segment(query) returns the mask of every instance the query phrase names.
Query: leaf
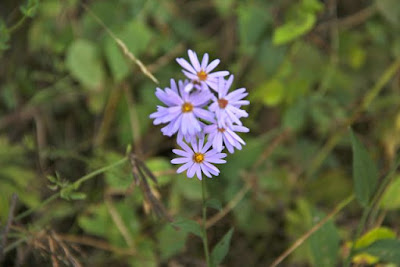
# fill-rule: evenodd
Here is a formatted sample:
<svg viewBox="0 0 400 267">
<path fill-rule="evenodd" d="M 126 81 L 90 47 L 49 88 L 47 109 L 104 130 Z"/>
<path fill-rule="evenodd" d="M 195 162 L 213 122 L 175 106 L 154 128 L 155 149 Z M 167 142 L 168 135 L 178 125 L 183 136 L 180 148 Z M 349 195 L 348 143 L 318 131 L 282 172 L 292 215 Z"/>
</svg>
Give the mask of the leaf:
<svg viewBox="0 0 400 267">
<path fill-rule="evenodd" d="M 400 240 L 392 239 L 386 239 L 384 240 L 379 240 L 373 243 L 369 246 L 365 248 L 358 250 L 357 253 L 360 252 L 368 253 L 369 254 L 378 257 L 381 261 L 393 263 L 398 264 L 400 264 Z"/>
<path fill-rule="evenodd" d="M 209 207 L 213 208 L 220 211 L 221 209 L 222 211 L 222 205 L 220 201 L 217 199 L 213 198 L 206 201 L 206 206 Z"/>
<path fill-rule="evenodd" d="M 98 88 L 102 85 L 104 74 L 103 68 L 99 56 L 97 52 L 97 48 L 95 44 L 89 41 L 82 39 L 78 39 L 73 42 L 68 49 L 66 57 L 66 68 L 70 71 L 71 75 L 75 78 L 85 86 L 91 89 Z"/>
<path fill-rule="evenodd" d="M 399 209 L 400 207 L 400 193 L 399 195 L 400 189 L 400 176 L 397 176 L 395 180 L 391 182 L 382 197 L 380 204 L 383 209 L 392 210 Z"/>
<path fill-rule="evenodd" d="M 306 120 L 306 116 L 307 108 L 306 101 L 303 99 L 299 99 L 285 111 L 283 118 L 283 124 L 285 128 L 288 128 L 297 131 L 303 128 Z"/>
<path fill-rule="evenodd" d="M 355 194 L 358 201 L 365 207 L 368 205 L 371 198 L 375 190 L 376 185 L 378 176 L 378 172 L 375 164 L 372 160 L 369 154 L 364 146 L 358 139 L 352 130 L 350 128 L 352 146 L 353 154 L 353 175 Z"/>
<path fill-rule="evenodd" d="M 251 53 L 255 51 L 258 42 L 267 28 L 272 24 L 272 17 L 264 15 L 269 12 L 268 6 L 265 6 L 260 3 L 256 4 L 240 4 L 237 10 L 238 21 L 239 37 L 241 50 L 247 53 Z"/>
<path fill-rule="evenodd" d="M 256 95 L 255 100 L 259 99 L 267 106 L 275 106 L 279 104 L 283 101 L 284 97 L 284 86 L 282 82 L 280 80 L 276 79 L 272 79 L 262 83 L 258 88 L 257 86 L 256 91 L 254 95 Z"/>
<path fill-rule="evenodd" d="M 161 258 L 162 260 L 166 260 L 172 256 L 180 252 L 184 247 L 187 236 L 187 232 L 180 231 L 176 231 L 174 228 L 169 225 L 167 225 L 159 232 L 158 237 L 158 242 L 160 249 L 161 254 Z"/>
<path fill-rule="evenodd" d="M 125 43 L 131 53 L 133 53 L 137 58 L 142 53 L 149 49 L 149 45 L 150 41 L 153 36 L 152 30 L 143 23 L 136 20 L 131 23 L 127 24 L 119 35 L 121 40 Z"/>
<path fill-rule="evenodd" d="M 159 157 L 154 157 L 146 161 L 146 164 L 148 168 L 152 171 L 155 176 L 157 176 L 158 184 L 160 186 L 166 185 L 168 184 L 176 177 L 175 172 L 170 173 L 171 169 L 171 165 L 169 161 L 165 158 Z M 161 176 L 161 173 L 165 173 L 163 174 Z"/>
<path fill-rule="evenodd" d="M 311 253 L 313 260 L 314 266 L 322 266 L 327 267 L 332 266 L 336 266 L 337 258 L 339 250 L 339 245 L 340 239 L 338 230 L 331 219 L 325 224 L 310 237 L 309 241 L 309 245 Z M 317 212 L 313 217 L 314 223 L 318 223 L 325 215 L 321 212 Z"/>
<path fill-rule="evenodd" d="M 181 218 L 171 223 L 172 225 L 177 227 L 182 230 L 186 232 L 189 232 L 198 236 L 201 237 L 203 236 L 203 233 L 200 225 L 196 222 L 192 220 Z"/>
<path fill-rule="evenodd" d="M 212 266 L 216 266 L 221 263 L 226 256 L 229 250 L 232 235 L 233 235 L 234 228 L 231 228 L 215 246 L 212 251 L 211 254 L 211 258 Z"/>
<path fill-rule="evenodd" d="M 0 195 L 3 197 L 0 197 L 0 221 L 5 222 L 8 216 L 9 200 L 14 192 L 17 194 L 19 199 L 18 202 L 29 207 L 34 207 L 40 205 L 40 191 L 42 183 L 37 180 L 37 175 L 31 168 L 28 155 L 26 151 L 26 148 L 22 142 L 11 144 L 6 137 L 0 136 Z"/>
<path fill-rule="evenodd" d="M 396 238 L 396 234 L 390 229 L 385 227 L 381 227 L 373 229 L 365 234 L 356 241 L 354 248 L 357 249 L 365 248 L 378 240 L 387 239 L 394 239 Z M 360 264 L 367 263 L 371 265 L 376 263 L 380 260 L 378 258 L 371 255 L 367 253 L 363 252 L 364 253 L 359 253 L 355 254 L 352 258 L 352 262 L 358 264 Z"/>
<path fill-rule="evenodd" d="M 386 227 L 380 227 L 371 230 L 358 239 L 355 244 L 355 248 L 360 248 L 369 246 L 369 245 L 378 240 L 387 239 L 395 239 L 396 237 L 396 233 L 392 230 Z"/>
<path fill-rule="evenodd" d="M 106 204 L 89 205 L 84 213 L 81 213 L 78 218 L 78 224 L 86 233 L 98 236 L 109 240 L 113 245 L 122 246 L 126 246 L 126 242 L 115 224 L 116 223 L 111 211 L 109 209 Z M 123 201 L 118 202 L 114 202 L 113 206 L 116 212 L 128 230 L 129 235 L 133 237 L 139 233 L 140 229 L 140 224 L 138 219 L 130 204 Z"/>
<path fill-rule="evenodd" d="M 380 13 L 390 22 L 396 25 L 400 25 L 400 6 L 398 0 L 375 0 L 375 3 Z"/>
<path fill-rule="evenodd" d="M 0 19 L 0 52 L 9 48 L 8 42 L 10 37 L 9 31 L 6 25 L 2 19 Z"/>
<path fill-rule="evenodd" d="M 86 194 L 82 192 L 72 192 L 69 196 L 71 200 L 81 200 L 86 199 Z"/>
<path fill-rule="evenodd" d="M 28 0 L 26 4 L 21 6 L 20 7 L 21 12 L 26 16 L 29 17 L 34 17 L 38 9 L 39 3 L 39 1 L 37 0 Z"/>
<path fill-rule="evenodd" d="M 199 200 L 203 197 L 202 196 L 201 190 L 199 190 L 199 185 L 200 187 L 199 181 L 195 179 L 185 179 L 184 181 L 180 180 L 179 182 L 179 180 L 175 183 L 174 184 L 177 190 L 185 199 L 192 200 Z"/>
<path fill-rule="evenodd" d="M 126 78 L 129 74 L 130 73 L 130 69 L 126 59 L 115 42 L 115 41 L 110 38 L 107 38 L 104 44 L 104 52 L 113 77 L 116 82 L 119 82 Z"/>
<path fill-rule="evenodd" d="M 281 45 L 289 42 L 306 33 L 311 30 L 316 21 L 316 16 L 312 14 L 307 13 L 301 15 L 298 19 L 290 21 L 279 27 L 274 30 L 273 37 L 273 43 L 276 45 Z"/>
<path fill-rule="evenodd" d="M 273 43 L 276 45 L 281 45 L 289 42 L 297 38 L 311 30 L 315 24 L 316 20 L 316 12 L 322 9 L 322 4 L 315 0 L 303 0 L 296 8 L 295 6 L 296 11 L 293 17 L 287 21 L 287 22 L 275 29 L 273 36 Z"/>
</svg>

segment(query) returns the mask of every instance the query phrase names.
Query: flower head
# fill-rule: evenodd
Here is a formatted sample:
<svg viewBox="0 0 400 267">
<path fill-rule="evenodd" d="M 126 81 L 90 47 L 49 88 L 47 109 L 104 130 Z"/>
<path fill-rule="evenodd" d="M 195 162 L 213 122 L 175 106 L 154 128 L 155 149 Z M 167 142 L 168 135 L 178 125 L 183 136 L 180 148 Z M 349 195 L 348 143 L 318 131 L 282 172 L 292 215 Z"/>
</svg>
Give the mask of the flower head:
<svg viewBox="0 0 400 267">
<path fill-rule="evenodd" d="M 224 77 L 230 73 L 227 71 L 220 71 L 212 73 L 210 72 L 215 69 L 220 62 L 219 58 L 214 60 L 208 65 L 209 58 L 209 54 L 205 53 L 200 64 L 197 56 L 195 52 L 191 50 L 188 50 L 189 60 L 190 58 L 190 63 L 182 58 L 177 58 L 176 61 L 185 69 L 181 71 L 192 81 L 185 86 L 185 91 L 190 92 L 194 86 L 199 89 L 206 89 L 206 90 L 210 87 L 215 90 L 217 90 L 218 82 L 218 77 Z"/>
<path fill-rule="evenodd" d="M 180 131 L 183 136 L 192 136 L 202 131 L 202 125 L 198 118 L 200 118 L 210 122 L 214 121 L 214 114 L 211 112 L 203 108 L 210 101 L 212 94 L 208 91 L 201 91 L 190 94 L 183 89 L 188 83 L 187 81 L 183 82 L 179 80 L 178 87 L 175 81 L 171 78 L 171 88 L 167 88 L 163 90 L 157 87 L 156 96 L 168 107 L 158 106 L 157 111 L 151 114 L 150 118 L 154 119 L 154 124 L 157 125 L 163 123 L 168 123 L 165 127 L 161 129 L 164 135 L 171 136 L 177 132 Z"/>
<path fill-rule="evenodd" d="M 242 99 L 248 95 L 245 88 L 237 89 L 229 93 L 227 92 L 232 84 L 234 76 L 232 75 L 226 80 L 223 78 L 219 78 L 218 83 L 218 97 L 214 97 L 214 102 L 210 105 L 209 109 L 215 113 L 220 126 L 224 126 L 228 125 L 235 123 L 238 125 L 242 125 L 240 118 L 243 117 L 248 117 L 248 113 L 240 108 L 243 105 L 247 105 L 251 102 Z"/>
<path fill-rule="evenodd" d="M 227 155 L 225 153 L 221 153 L 214 149 L 210 150 L 211 146 L 211 142 L 207 142 L 204 146 L 204 135 L 202 138 L 194 139 L 190 142 L 191 147 L 184 142 L 177 142 L 183 150 L 179 149 L 173 149 L 173 152 L 181 157 L 171 160 L 171 163 L 176 164 L 184 164 L 178 168 L 177 173 L 180 173 L 187 170 L 187 177 L 192 178 L 196 174 L 197 178 L 201 181 L 203 172 L 207 177 L 218 176 L 220 171 L 211 163 L 217 164 L 226 163 L 224 159 Z"/>
<path fill-rule="evenodd" d="M 236 132 L 249 132 L 249 129 L 246 127 L 238 125 L 232 125 L 220 126 L 215 123 L 213 125 L 208 125 L 204 128 L 204 132 L 208 135 L 208 141 L 212 143 L 213 148 L 221 152 L 224 147 L 225 146 L 230 153 L 234 153 L 234 148 L 240 150 L 245 143 L 243 140 Z"/>
</svg>

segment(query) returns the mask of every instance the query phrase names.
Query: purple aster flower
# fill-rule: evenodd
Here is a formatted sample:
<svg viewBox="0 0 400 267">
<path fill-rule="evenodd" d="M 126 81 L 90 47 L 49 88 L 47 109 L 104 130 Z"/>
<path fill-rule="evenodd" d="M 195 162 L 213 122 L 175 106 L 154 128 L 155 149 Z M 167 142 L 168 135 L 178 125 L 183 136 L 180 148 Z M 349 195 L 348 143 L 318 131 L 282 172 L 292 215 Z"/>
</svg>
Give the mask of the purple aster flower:
<svg viewBox="0 0 400 267">
<path fill-rule="evenodd" d="M 157 125 L 163 123 L 169 123 L 165 127 L 161 129 L 164 135 L 171 136 L 177 132 L 180 131 L 183 136 L 192 136 L 202 131 L 202 128 L 199 119 L 203 119 L 212 122 L 214 121 L 214 113 L 204 109 L 203 107 L 208 104 L 212 96 L 211 92 L 205 90 L 190 94 L 182 89 L 187 85 L 188 81 L 183 82 L 179 81 L 177 86 L 175 81 L 171 78 L 171 88 L 167 88 L 163 90 L 157 87 L 156 96 L 168 107 L 158 106 L 157 111 L 151 114 L 150 118 L 154 119 L 154 124 Z"/>
<path fill-rule="evenodd" d="M 177 137 L 177 141 L 178 143 L 182 141 L 183 139 L 187 142 L 191 142 L 192 140 L 193 139 L 200 138 L 204 137 L 204 133 L 203 131 L 205 127 L 206 126 L 208 125 L 201 121 L 199 121 L 200 126 L 202 130 L 201 132 L 198 132 L 194 135 L 186 134 L 185 136 L 180 129 L 178 130 Z M 215 120 L 212 121 L 215 122 Z"/>
<path fill-rule="evenodd" d="M 227 92 L 232 84 L 234 76 L 232 74 L 227 81 L 221 77 L 218 81 L 218 99 L 213 95 L 214 101 L 210 106 L 209 109 L 215 113 L 220 126 L 224 126 L 227 124 L 231 124 L 235 123 L 242 126 L 240 119 L 242 117 L 248 117 L 248 113 L 240 108 L 243 105 L 247 105 L 251 102 L 242 99 L 248 95 L 245 88 L 237 89 L 229 93 Z"/>
<path fill-rule="evenodd" d="M 212 73 L 210 72 L 215 69 L 220 62 L 219 58 L 214 60 L 208 65 L 209 58 L 209 54 L 205 53 L 200 64 L 197 56 L 195 52 L 191 50 L 188 50 L 189 60 L 190 58 L 190 63 L 182 58 L 177 58 L 176 61 L 184 68 L 183 73 L 192 81 L 186 85 L 185 90 L 186 92 L 190 92 L 194 86 L 199 89 L 203 88 L 207 89 L 210 87 L 215 90 L 217 90 L 218 82 L 218 77 L 224 77 L 230 73 L 227 71 L 220 71 Z"/>
<path fill-rule="evenodd" d="M 182 156 L 171 160 L 171 163 L 176 164 L 184 164 L 178 168 L 177 173 L 180 173 L 187 170 L 187 177 L 192 178 L 195 173 L 197 177 L 200 181 L 202 178 L 202 173 L 204 173 L 207 177 L 218 176 L 220 171 L 211 163 L 218 164 L 226 163 L 226 161 L 222 158 L 226 157 L 226 153 L 221 153 L 214 149 L 209 150 L 211 147 L 211 142 L 207 142 L 204 146 L 204 135 L 203 138 L 199 138 L 198 141 L 196 139 L 192 139 L 191 143 L 190 143 L 192 147 L 190 147 L 184 142 L 179 142 L 179 144 L 183 150 L 179 149 L 173 149 L 173 152 L 179 156 Z"/>
<path fill-rule="evenodd" d="M 241 137 L 234 132 L 249 132 L 249 129 L 246 127 L 238 125 L 232 125 L 221 127 L 216 124 L 212 124 L 205 127 L 204 132 L 208 134 L 208 141 L 212 143 L 213 148 L 220 152 L 224 148 L 223 144 L 227 148 L 230 153 L 234 153 L 234 148 L 240 150 L 245 143 Z"/>
</svg>

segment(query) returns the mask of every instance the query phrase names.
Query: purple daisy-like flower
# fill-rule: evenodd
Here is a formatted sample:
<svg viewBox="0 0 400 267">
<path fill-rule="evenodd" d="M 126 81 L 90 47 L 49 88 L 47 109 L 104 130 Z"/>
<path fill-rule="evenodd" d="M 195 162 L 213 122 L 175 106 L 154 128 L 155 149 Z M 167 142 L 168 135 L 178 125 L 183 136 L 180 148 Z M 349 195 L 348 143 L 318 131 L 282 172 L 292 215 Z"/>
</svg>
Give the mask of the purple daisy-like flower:
<svg viewBox="0 0 400 267">
<path fill-rule="evenodd" d="M 185 91 L 190 92 L 194 86 L 199 89 L 203 88 L 207 89 L 210 87 L 215 90 L 217 90 L 218 82 L 218 78 L 226 76 L 230 73 L 227 71 L 219 71 L 212 73 L 210 72 L 215 69 L 220 62 L 219 58 L 214 60 L 208 64 L 209 58 L 209 54 L 205 53 L 200 64 L 197 56 L 195 52 L 191 50 L 188 50 L 189 60 L 190 58 L 190 63 L 183 58 L 177 58 L 176 61 L 185 69 L 181 71 L 192 81 L 185 86 Z"/>
<path fill-rule="evenodd" d="M 197 177 L 200 181 L 202 178 L 202 173 L 204 173 L 207 177 L 218 176 L 220 171 L 212 164 L 221 164 L 226 162 L 223 158 L 227 157 L 225 153 L 221 153 L 214 149 L 209 150 L 211 147 L 211 142 L 207 142 L 204 146 L 204 137 L 197 140 L 193 139 L 190 143 L 192 147 L 190 147 L 184 142 L 179 142 L 179 144 L 183 150 L 179 149 L 173 149 L 173 152 L 179 156 L 182 156 L 171 160 L 171 163 L 176 164 L 184 164 L 178 168 L 177 173 L 180 173 L 187 170 L 187 177 L 192 178 L 195 173 Z"/>
<path fill-rule="evenodd" d="M 208 141 L 212 143 L 213 148 L 218 151 L 222 151 L 225 146 L 230 153 L 234 153 L 234 148 L 240 150 L 245 143 L 240 136 L 235 133 L 240 132 L 246 133 L 250 130 L 246 127 L 238 125 L 232 125 L 221 127 L 216 124 L 212 124 L 205 127 L 204 132 L 208 134 Z"/>
<path fill-rule="evenodd" d="M 240 108 L 243 105 L 247 105 L 251 102 L 242 99 L 248 95 L 245 88 L 237 89 L 229 93 L 227 92 L 232 84 L 234 77 L 232 74 L 227 80 L 221 77 L 218 81 L 218 98 L 214 96 L 213 97 L 214 102 L 208 108 L 215 113 L 218 121 L 218 123 L 221 127 L 227 124 L 231 124 L 235 123 L 238 125 L 242 125 L 242 122 L 240 120 L 241 117 L 248 117 L 248 113 Z"/>
<path fill-rule="evenodd" d="M 203 108 L 210 100 L 212 96 L 211 92 L 205 90 L 190 94 L 184 91 L 184 87 L 187 85 L 188 81 L 183 82 L 179 80 L 178 84 L 171 78 L 171 88 L 167 88 L 164 90 L 157 88 L 156 95 L 167 107 L 157 106 L 157 111 L 151 114 L 149 118 L 154 119 L 154 124 L 157 125 L 163 123 L 169 123 L 161 129 L 164 135 L 171 136 L 177 132 L 180 131 L 183 136 L 192 136 L 202 131 L 202 125 L 198 118 L 200 118 L 210 122 L 214 122 L 214 114 L 211 112 Z"/>
</svg>

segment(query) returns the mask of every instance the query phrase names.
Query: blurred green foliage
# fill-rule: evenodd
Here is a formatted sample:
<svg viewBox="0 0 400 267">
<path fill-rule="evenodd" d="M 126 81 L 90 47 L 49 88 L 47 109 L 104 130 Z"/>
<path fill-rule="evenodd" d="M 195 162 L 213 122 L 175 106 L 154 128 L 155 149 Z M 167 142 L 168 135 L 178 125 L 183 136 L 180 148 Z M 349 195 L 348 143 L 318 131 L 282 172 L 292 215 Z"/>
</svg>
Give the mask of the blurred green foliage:
<svg viewBox="0 0 400 267">
<path fill-rule="evenodd" d="M 395 161 L 400 142 L 400 79 L 398 67 L 391 72 L 389 66 L 400 59 L 400 6 L 397 0 L 356 1 L 334 0 L 290 0 L 286 1 L 240 0 L 169 1 L 143 0 L 90 1 L 68 0 L 3 0 L 0 9 L 0 223 L 1 230 L 8 216 L 12 192 L 18 195 L 17 215 L 40 204 L 63 185 L 69 185 L 86 174 L 120 160 L 129 144 L 157 177 L 159 184 L 149 183 L 152 192 L 178 220 L 176 226 L 153 215 L 143 192 L 133 185 L 132 168 L 128 163 L 109 170 L 68 193 L 64 199 L 57 199 L 17 222 L 9 237 L 9 244 L 22 240 L 18 254 L 28 250 L 24 263 L 43 267 L 53 264 L 48 240 L 52 231 L 56 232 L 79 262 L 86 266 L 199 266 L 204 263 L 197 221 L 201 218 L 201 182 L 175 173 L 175 168 L 170 162 L 174 141 L 164 136 L 148 117 L 159 103 L 154 94 L 155 88 L 168 86 L 170 78 L 184 79 L 175 57 L 186 57 L 187 48 L 221 59 L 220 69 L 226 69 L 235 75 L 234 88 L 246 87 L 249 92 L 249 118 L 243 122 L 252 132 L 242 136 L 248 145 L 227 159 L 228 163 L 220 166 L 221 176 L 207 181 L 209 218 L 219 214 L 230 204 L 234 208 L 209 228 L 210 248 L 214 248 L 213 261 L 226 266 L 267 266 L 295 241 L 319 222 L 354 191 L 357 198 L 367 207 Z M 400 212 L 400 176 L 396 171 L 381 196 L 359 236 L 353 236 L 364 211 L 362 206 L 352 202 L 316 231 L 283 262 L 281 266 L 337 266 L 346 261 L 350 244 L 355 244 L 351 260 L 355 263 L 399 263 L 398 244 Z M 120 48 L 115 37 L 158 78 L 160 85 L 154 84 Z M 6 252 L 5 264 L 15 263 L 15 254 Z M 369 97 L 367 107 L 362 104 L 375 87 L 378 93 Z M 71 264 L 71 259 L 60 254 L 66 265 Z M 352 137 L 348 132 L 350 125 L 357 134 Z M 31 240 L 37 241 L 48 249 L 42 249 Z M 83 254 L 72 249 L 78 245 Z"/>
</svg>

